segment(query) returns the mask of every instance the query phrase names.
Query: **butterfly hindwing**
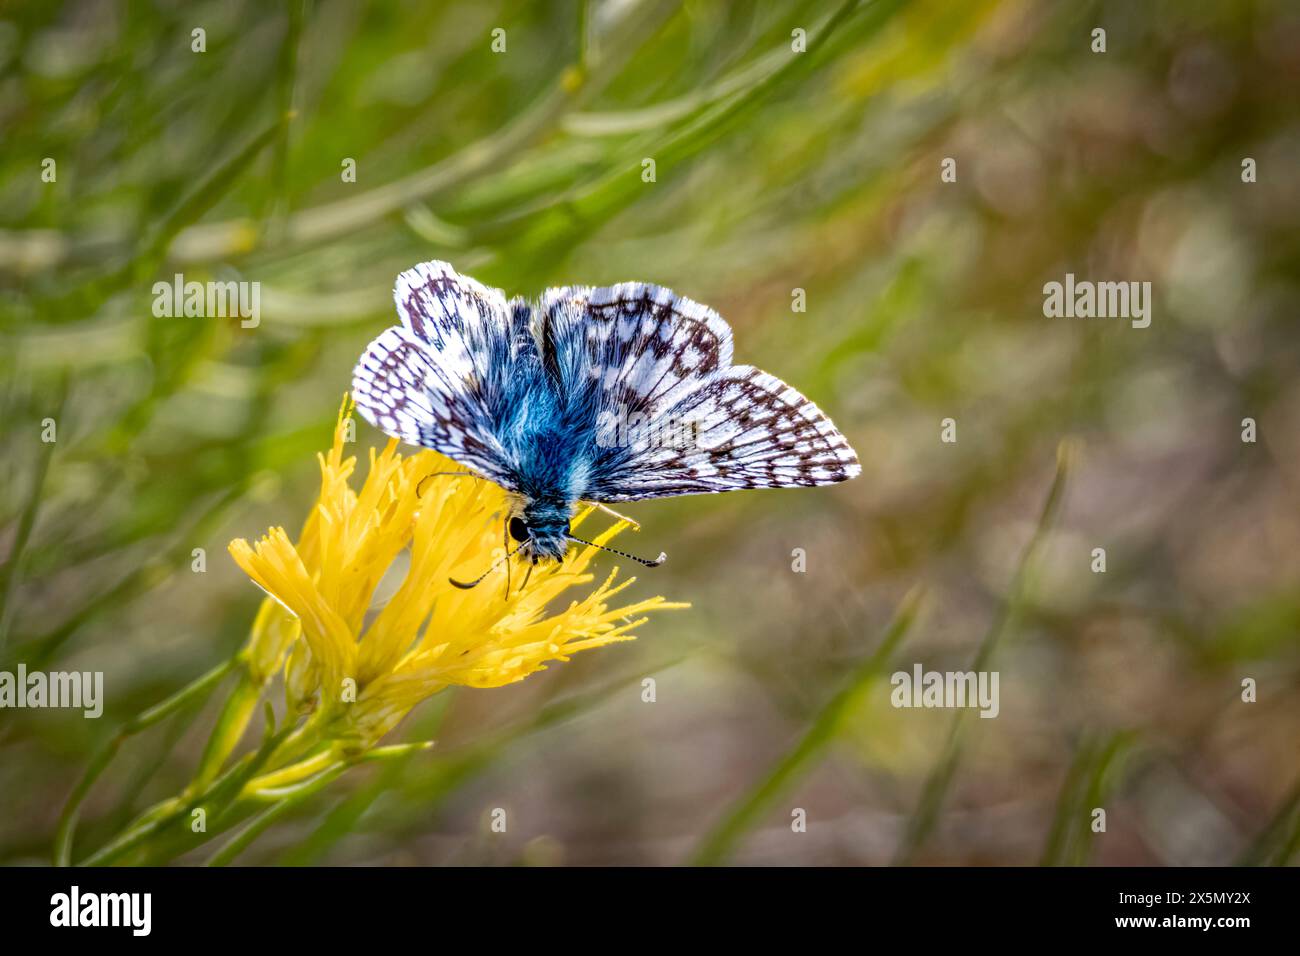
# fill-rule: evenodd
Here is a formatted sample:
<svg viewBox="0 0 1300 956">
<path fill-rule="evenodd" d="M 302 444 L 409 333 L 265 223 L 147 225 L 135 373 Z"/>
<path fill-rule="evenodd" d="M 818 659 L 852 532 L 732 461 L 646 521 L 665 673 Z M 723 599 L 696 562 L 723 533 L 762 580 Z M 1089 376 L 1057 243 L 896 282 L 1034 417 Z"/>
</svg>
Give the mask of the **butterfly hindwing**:
<svg viewBox="0 0 1300 956">
<path fill-rule="evenodd" d="M 515 308 L 502 293 L 458 274 L 444 262 L 426 262 L 399 275 L 393 295 L 403 324 L 389 329 L 370 344 L 353 373 L 353 397 L 362 416 L 384 432 L 409 443 L 431 448 L 481 473 L 511 491 L 518 483 L 492 427 L 510 398 L 510 373 L 522 349 L 532 348 L 527 329 L 528 310 Z"/>
</svg>

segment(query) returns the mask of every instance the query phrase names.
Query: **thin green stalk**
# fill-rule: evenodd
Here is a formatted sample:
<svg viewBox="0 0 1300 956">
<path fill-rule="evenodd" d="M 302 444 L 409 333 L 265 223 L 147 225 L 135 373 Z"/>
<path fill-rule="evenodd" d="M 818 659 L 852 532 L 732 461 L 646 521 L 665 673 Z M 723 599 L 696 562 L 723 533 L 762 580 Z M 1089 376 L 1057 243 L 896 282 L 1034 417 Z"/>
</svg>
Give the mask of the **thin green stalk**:
<svg viewBox="0 0 1300 956">
<path fill-rule="evenodd" d="M 577 65 L 580 70 L 585 70 L 588 62 L 590 52 L 588 46 L 590 23 L 590 8 L 593 0 L 578 0 L 576 29 L 577 43 Z"/>
<path fill-rule="evenodd" d="M 387 761 L 384 767 L 361 787 L 355 789 L 340 800 L 329 810 L 311 832 L 276 861 L 278 865 L 296 866 L 311 865 L 324 855 L 336 842 L 354 831 L 362 818 L 380 796 L 393 790 L 400 782 L 406 769 L 416 755 L 413 751 L 398 759 Z"/>
<path fill-rule="evenodd" d="M 826 59 L 821 52 L 855 14 L 864 13 L 849 33 L 859 35 L 881 27 L 900 9 L 901 0 L 871 3 L 858 11 L 860 0 L 845 0 L 825 22 L 812 41 L 810 55 L 792 57 L 752 85 L 701 110 L 696 116 L 655 141 L 654 155 L 659 175 L 707 149 L 736 126 L 739 119 L 784 85 L 808 74 Z M 607 173 L 596 181 L 577 186 L 566 196 L 549 195 L 473 230 L 476 242 L 505 242 L 520 233 L 523 223 L 539 214 L 550 214 L 558 204 L 566 211 L 564 220 L 543 228 L 540 235 L 527 240 L 527 249 L 568 243 L 571 233 L 589 231 L 590 223 L 611 219 L 615 211 L 631 202 L 639 193 L 628 190 L 628 171 L 643 154 L 643 145 L 633 144 L 612 162 Z"/>
<path fill-rule="evenodd" d="M 392 789 L 416 754 L 433 746 L 433 741 L 418 745 L 396 745 L 405 749 L 405 753 L 384 761 L 385 766 L 363 786 L 356 788 L 336 804 L 310 834 L 302 839 L 278 862 L 282 865 L 297 866 L 310 864 L 327 852 L 334 842 L 352 831 L 361 818 L 380 795 Z M 455 696 L 455 688 L 449 688 L 433 698 L 430 708 L 430 718 L 421 723 L 420 732 L 436 736 Z M 375 752 L 387 751 L 392 748 L 380 747 Z"/>
<path fill-rule="evenodd" d="M 1062 784 L 1053 821 L 1040 862 L 1042 866 L 1060 865 L 1065 858 L 1074 828 L 1075 815 L 1081 803 L 1079 793 L 1095 755 L 1095 747 L 1091 738 L 1085 738 L 1078 746 Z"/>
<path fill-rule="evenodd" d="M 265 765 L 268 759 L 288 734 L 288 729 L 277 733 L 268 703 L 267 721 L 261 745 L 257 751 L 246 755 L 226 772 L 201 791 L 193 784 L 181 795 L 161 802 L 143 814 L 120 834 L 83 862 L 87 866 L 106 865 L 137 849 L 195 809 L 204 808 L 215 824 L 243 792 L 244 787 Z M 202 842 L 216 835 L 217 831 L 203 836 Z M 172 854 L 165 854 L 159 862 L 169 859 Z"/>
<path fill-rule="evenodd" d="M 1238 858 L 1238 866 L 1286 866 L 1300 849 L 1300 781 L 1298 781 L 1269 822 Z"/>
<path fill-rule="evenodd" d="M 204 806 L 215 820 L 229 809 L 231 805 L 243 796 L 250 782 L 273 762 L 274 756 L 288 738 L 297 731 L 291 726 L 287 726 L 277 732 L 272 705 L 265 701 L 263 735 L 258 749 L 240 760 L 203 792 L 202 797 L 193 801 L 193 807 Z M 190 791 L 196 789 L 192 783 Z"/>
<path fill-rule="evenodd" d="M 358 762 L 395 762 L 398 766 L 403 765 L 407 757 L 432 747 L 431 741 L 377 748 L 330 764 L 314 776 L 287 786 L 264 791 L 257 795 L 258 799 L 273 798 L 276 802 L 256 816 L 248 825 L 222 847 L 206 862 L 207 866 L 226 866 L 273 824 L 326 787 Z"/>
<path fill-rule="evenodd" d="M 58 866 L 70 866 L 74 834 L 81 805 L 96 781 L 115 756 L 125 740 L 189 705 L 198 705 L 236 664 L 233 658 L 218 665 L 154 707 L 146 710 L 125 724 L 99 751 L 91 761 L 85 773 L 74 789 L 60 817 L 54 845 L 54 863 Z"/>
<path fill-rule="evenodd" d="M 275 73 L 275 96 L 278 112 L 283 116 L 296 117 L 294 101 L 299 69 L 299 51 L 306 15 L 306 0 L 286 0 L 287 21 L 284 38 L 281 43 Z M 288 160 L 290 133 L 290 123 L 280 124 L 272 149 L 272 168 L 265 204 L 265 224 L 269 235 L 278 236 L 287 207 Z"/>
<path fill-rule="evenodd" d="M 1073 441 L 1065 440 L 1058 446 L 1056 472 L 1034 532 L 1022 555 L 1009 587 L 1007 596 L 977 651 L 971 669 L 977 672 L 987 669 L 998 646 L 1017 621 L 1027 596 L 1034 559 L 1055 522 L 1061 508 L 1076 452 Z M 910 862 L 932 832 L 960 762 L 968 726 L 969 709 L 959 709 L 954 716 L 943 751 L 928 777 L 895 857 L 895 864 L 904 865 Z"/>
<path fill-rule="evenodd" d="M 189 561 L 192 541 L 204 537 L 220 520 L 231 506 L 241 498 L 246 485 L 241 484 L 223 493 L 198 519 L 190 524 L 183 534 L 176 535 L 172 548 L 165 554 L 133 569 L 124 577 L 100 593 L 58 625 L 40 636 L 9 649 L 5 663 L 20 651 L 30 670 L 42 667 L 50 661 L 67 640 L 88 622 L 149 592 L 167 578 L 166 572 Z"/>
<path fill-rule="evenodd" d="M 309 778 L 324 770 L 338 758 L 339 750 L 332 746 L 327 746 L 308 757 L 250 779 L 242 792 L 245 797 L 263 802 L 274 802 L 285 787 L 296 786 L 302 779 Z"/>
<path fill-rule="evenodd" d="M 1090 839 L 1091 810 L 1100 807 L 1113 783 L 1114 769 L 1136 738 L 1130 732 L 1117 732 L 1099 740 L 1088 737 L 1080 744 L 1064 781 L 1058 801 L 1056 815 L 1040 862 L 1042 866 L 1086 865 L 1094 844 Z"/>
<path fill-rule="evenodd" d="M 173 242 L 185 228 L 195 222 L 224 195 L 267 146 L 275 142 L 293 117 L 291 113 L 284 113 L 247 141 L 243 147 L 231 157 L 219 163 L 202 178 L 160 222 L 157 228 L 127 268 L 138 270 L 135 274 L 148 274 L 164 260 Z"/>
<path fill-rule="evenodd" d="M 110 807 L 103 812 L 100 824 L 110 833 L 117 832 L 135 817 L 134 810 L 140 803 L 149 785 L 171 758 L 175 757 L 178 745 L 203 709 L 201 704 L 186 709 L 160 725 L 163 729 L 157 735 L 157 744 L 150 756 L 129 770 Z"/>
<path fill-rule="evenodd" d="M 54 441 L 41 443 L 28 499 L 21 513 L 8 560 L 0 571 L 0 650 L 4 647 L 8 637 L 13 610 L 12 597 L 19 578 L 19 567 L 36 520 L 55 445 Z M 65 404 L 68 388 L 68 380 L 65 374 L 60 381 L 52 415 L 56 425 Z"/>
<path fill-rule="evenodd" d="M 420 776 L 408 776 L 402 789 L 405 805 L 396 822 L 384 830 L 397 840 L 416 826 L 425 826 L 457 788 L 494 765 L 493 761 L 524 739 L 587 712 L 619 691 L 640 682 L 647 672 L 660 673 L 678 665 L 683 658 L 674 657 L 644 670 L 638 670 L 591 691 L 548 702 L 525 721 L 481 736 L 473 743 L 429 761 L 427 771 Z M 333 814 L 282 861 L 288 865 L 309 865 L 321 858 L 336 841 L 350 832 L 349 818 L 358 819 L 373 802 L 387 790 L 380 782 L 389 769 L 398 765 L 401 760 L 389 762 L 369 785 L 353 794 L 346 807 Z"/>
<path fill-rule="evenodd" d="M 249 724 L 263 690 L 263 683 L 253 676 L 245 660 L 241 656 L 237 659 L 241 666 L 239 681 L 228 696 L 203 752 L 194 779 L 195 786 L 205 787 L 217 778 L 225 762 L 234 751 Z"/>
<path fill-rule="evenodd" d="M 1292 817 L 1289 834 L 1279 847 L 1272 860 L 1272 864 L 1278 866 L 1287 866 L 1300 850 L 1300 812 Z"/>
<path fill-rule="evenodd" d="M 861 662 L 842 688 L 823 706 L 804 735 L 791 750 L 778 760 L 765 778 L 738 801 L 700 843 L 691 862 L 696 866 L 715 865 L 723 862 L 738 842 L 757 822 L 778 797 L 796 783 L 814 764 L 838 733 L 844 714 L 868 685 L 872 683 L 892 658 L 915 620 L 924 591 L 917 586 L 905 596 L 877 649 Z"/>
<path fill-rule="evenodd" d="M 86 867 L 107 865 L 140 846 L 151 837 L 177 819 L 185 812 L 186 804 L 180 797 L 173 797 L 156 805 L 139 818 L 134 825 L 102 847 L 79 864 Z"/>
<path fill-rule="evenodd" d="M 493 134 L 434 164 L 355 196 L 291 213 L 286 217 L 283 239 L 291 245 L 326 242 L 350 235 L 417 202 L 429 202 L 492 170 L 516 160 L 524 150 L 553 132 L 566 112 L 591 99 L 621 73 L 631 56 L 678 4 L 645 0 L 624 17 L 585 65 L 573 65 L 529 107 Z M 188 225 L 167 235 L 163 244 L 169 260 L 182 265 L 254 251 L 264 241 L 250 221 L 244 219 Z M 39 245 L 44 261 L 56 266 L 73 257 L 79 238 L 48 230 L 0 234 L 0 268 L 9 267 Z M 256 139 L 259 148 L 270 140 L 264 136 Z M 107 245 L 122 241 L 115 236 Z"/>
<path fill-rule="evenodd" d="M 281 799 L 258 815 L 242 830 L 213 854 L 206 862 L 206 866 L 218 867 L 228 865 L 259 836 L 273 824 L 309 798 L 322 790 L 336 779 L 352 765 L 348 761 L 339 761 L 317 775 L 292 787 L 284 788 L 280 793 Z"/>
</svg>

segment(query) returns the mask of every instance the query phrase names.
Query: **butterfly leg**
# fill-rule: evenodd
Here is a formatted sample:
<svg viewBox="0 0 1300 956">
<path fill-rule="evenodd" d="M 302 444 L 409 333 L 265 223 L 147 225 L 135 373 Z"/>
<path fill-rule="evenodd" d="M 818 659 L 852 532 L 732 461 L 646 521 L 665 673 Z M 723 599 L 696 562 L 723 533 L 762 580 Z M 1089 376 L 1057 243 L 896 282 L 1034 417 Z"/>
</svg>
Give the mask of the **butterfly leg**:
<svg viewBox="0 0 1300 956">
<path fill-rule="evenodd" d="M 634 530 L 640 530 L 640 525 L 637 521 L 618 512 L 599 502 L 592 502 L 596 508 L 620 520 L 628 522 Z"/>
</svg>

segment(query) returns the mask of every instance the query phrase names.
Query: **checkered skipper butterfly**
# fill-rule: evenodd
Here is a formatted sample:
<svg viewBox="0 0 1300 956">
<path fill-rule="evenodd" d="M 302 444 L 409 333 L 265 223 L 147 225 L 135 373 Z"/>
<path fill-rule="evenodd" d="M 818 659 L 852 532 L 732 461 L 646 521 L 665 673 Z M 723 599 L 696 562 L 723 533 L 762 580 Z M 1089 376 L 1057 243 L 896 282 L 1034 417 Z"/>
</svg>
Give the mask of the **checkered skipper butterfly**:
<svg viewBox="0 0 1300 956">
<path fill-rule="evenodd" d="M 518 503 L 505 528 L 526 558 L 562 560 L 570 540 L 590 545 L 570 533 L 569 520 L 579 500 L 603 505 L 652 498 L 753 488 L 815 486 L 847 480 L 861 473 L 856 454 L 826 415 L 794 388 L 751 366 L 732 366 L 732 331 L 713 310 L 654 285 L 630 282 L 603 288 L 569 287 L 548 289 L 537 303 L 506 297 L 436 260 L 416 266 L 398 276 L 394 294 L 401 322 L 372 341 L 354 371 L 353 396 L 360 414 L 388 435 L 441 453 L 512 492 Z"/>
</svg>

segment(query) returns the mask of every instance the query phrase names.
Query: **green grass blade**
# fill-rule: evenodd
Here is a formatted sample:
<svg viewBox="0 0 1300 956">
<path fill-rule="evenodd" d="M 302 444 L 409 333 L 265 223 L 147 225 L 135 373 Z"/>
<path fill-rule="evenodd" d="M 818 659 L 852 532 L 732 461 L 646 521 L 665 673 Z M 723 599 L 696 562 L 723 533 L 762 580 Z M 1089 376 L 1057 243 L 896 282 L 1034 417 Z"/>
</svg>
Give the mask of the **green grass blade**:
<svg viewBox="0 0 1300 956">
<path fill-rule="evenodd" d="M 841 689 L 823 706 L 801 738 L 748 793 L 739 799 L 699 844 L 691 861 L 696 866 L 716 865 L 723 862 L 747 832 L 751 830 L 774 801 L 791 787 L 813 766 L 836 736 L 845 713 L 862 692 L 877 678 L 901 645 L 916 618 L 923 594 L 921 588 L 915 588 L 905 597 L 876 649 L 861 662 Z"/>
<path fill-rule="evenodd" d="M 1300 782 L 1297 782 L 1274 815 L 1255 839 L 1239 857 L 1236 864 L 1243 866 L 1288 866 L 1300 850 Z"/>
<path fill-rule="evenodd" d="M 165 700 L 140 714 L 124 725 L 92 759 L 85 773 L 74 789 L 61 815 L 55 839 L 54 862 L 57 866 L 71 865 L 72 845 L 81 805 L 96 781 L 111 762 L 126 739 L 150 727 L 176 712 L 201 702 L 234 666 L 234 658 L 216 666 Z"/>
<path fill-rule="evenodd" d="M 1093 809 L 1102 807 L 1107 794 L 1114 786 L 1121 762 L 1136 740 L 1136 736 L 1128 732 L 1116 732 L 1099 739 L 1088 736 L 1081 742 L 1065 778 L 1058 801 L 1057 810 L 1040 863 L 1044 866 L 1079 866 L 1087 864 L 1093 848 L 1091 825 Z"/>
<path fill-rule="evenodd" d="M 1014 627 L 1028 591 L 1035 556 L 1054 524 L 1062 506 L 1075 455 L 1073 444 L 1067 441 L 1058 447 L 1056 472 L 1034 532 L 1024 551 L 1010 584 L 1007 597 L 977 650 L 971 669 L 977 672 L 987 669 L 999 644 Z M 969 710 L 961 709 L 955 713 L 942 753 L 923 786 L 922 794 L 912 815 L 895 858 L 895 864 L 909 864 L 934 829 L 961 758 L 968 726 Z"/>
<path fill-rule="evenodd" d="M 37 516 L 56 442 L 42 442 L 38 454 L 29 495 L 20 517 L 8 560 L 0 570 L 0 650 L 6 645 L 13 613 L 13 595 L 20 576 L 20 565 Z M 52 417 L 57 423 L 65 403 L 68 390 L 68 381 L 66 376 L 61 379 Z"/>
</svg>

